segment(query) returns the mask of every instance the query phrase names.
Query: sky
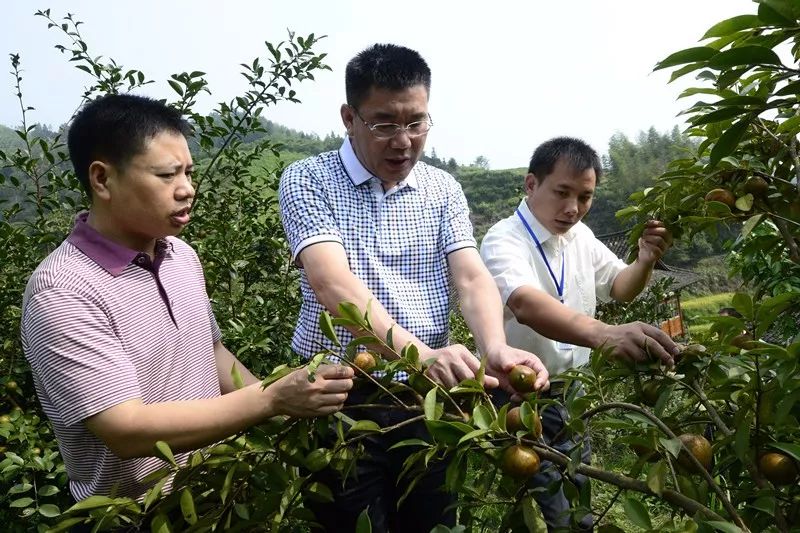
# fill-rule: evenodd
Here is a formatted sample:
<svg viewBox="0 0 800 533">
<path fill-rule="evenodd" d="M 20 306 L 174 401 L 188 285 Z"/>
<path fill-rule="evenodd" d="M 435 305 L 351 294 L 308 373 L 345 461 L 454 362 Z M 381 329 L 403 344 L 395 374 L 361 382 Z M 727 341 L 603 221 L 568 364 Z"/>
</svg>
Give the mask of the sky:
<svg viewBox="0 0 800 533">
<path fill-rule="evenodd" d="M 49 7 L 56 20 L 70 12 L 85 24 L 80 28 L 91 54 L 114 58 L 123 67 L 140 69 L 156 81 L 139 93 L 159 98 L 175 98 L 166 81 L 171 73 L 198 70 L 206 72 L 212 95 L 198 100 L 198 110 L 207 111 L 245 90 L 240 63 L 269 56 L 263 41 L 284 41 L 288 29 L 299 35 L 326 35 L 315 50 L 326 53 L 331 71 L 320 71 L 315 80 L 296 86 L 301 104 L 282 103 L 265 111 L 266 118 L 299 131 L 344 134 L 338 110 L 344 101 L 344 69 L 349 58 L 375 42 L 389 42 L 417 49 L 433 70 L 429 109 L 434 122 L 425 150 L 466 165 L 482 155 L 493 169 L 524 167 L 537 144 L 559 135 L 579 136 L 605 154 L 610 136 L 619 132 L 631 138 L 652 126 L 662 132 L 684 124 L 678 114 L 693 102 L 676 98 L 693 79 L 668 84 L 668 71 L 651 72 L 656 62 L 678 50 L 697 45 L 700 36 L 715 23 L 732 16 L 756 12 L 757 5 L 749 0 L 515 0 L 409 0 L 391 3 L 374 0 L 224 0 L 138 0 L 132 3 L 103 0 L 52 1 L 50 5 L 12 0 L 0 7 L 0 59 L 7 62 L 0 79 L 0 124 L 14 127 L 20 123 L 20 110 L 10 73 L 9 53 L 21 54 L 25 103 L 35 108 L 28 120 L 56 126 L 66 122 L 77 107 L 88 78 L 53 47 L 65 43 L 62 35 L 32 13 Z"/>
</svg>

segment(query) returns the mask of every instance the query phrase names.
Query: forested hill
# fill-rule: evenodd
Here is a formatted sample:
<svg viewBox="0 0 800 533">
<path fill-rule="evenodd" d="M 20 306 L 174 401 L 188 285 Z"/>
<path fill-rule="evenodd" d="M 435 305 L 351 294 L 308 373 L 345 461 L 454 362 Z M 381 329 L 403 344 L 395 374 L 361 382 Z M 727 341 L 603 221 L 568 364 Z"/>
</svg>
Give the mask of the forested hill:
<svg viewBox="0 0 800 533">
<path fill-rule="evenodd" d="M 607 147 L 595 147 L 603 156 L 605 174 L 599 185 L 593 207 L 585 221 L 598 235 L 624 229 L 614 216 L 615 212 L 629 204 L 629 194 L 650 186 L 653 178 L 661 174 L 671 160 L 684 157 L 692 142 L 676 128 L 666 134 L 651 128 L 633 140 L 622 134 L 613 135 Z M 469 203 L 476 236 L 479 242 L 490 226 L 511 214 L 524 194 L 523 183 L 526 168 L 490 170 L 484 157 L 478 156 L 472 164 L 464 165 L 451 158 L 439 158 L 432 148 L 422 160 L 451 172 L 459 180 Z M 295 130 L 264 119 L 263 126 L 271 140 L 281 145 L 282 158 L 285 163 L 338 148 L 343 138 L 332 132 L 324 137 Z M 671 251 L 671 262 L 681 265 L 689 265 L 698 257 L 718 251 L 719 243 L 712 245 L 701 235 L 691 244 Z M 8 150 L 20 145 L 20 140 L 13 129 L 0 125 L 0 150 Z M 51 128 L 36 125 L 37 133 L 48 137 L 56 134 Z M 266 134 L 256 134 L 244 141 L 251 142 Z M 0 190 L 0 198 L 9 192 Z"/>
</svg>

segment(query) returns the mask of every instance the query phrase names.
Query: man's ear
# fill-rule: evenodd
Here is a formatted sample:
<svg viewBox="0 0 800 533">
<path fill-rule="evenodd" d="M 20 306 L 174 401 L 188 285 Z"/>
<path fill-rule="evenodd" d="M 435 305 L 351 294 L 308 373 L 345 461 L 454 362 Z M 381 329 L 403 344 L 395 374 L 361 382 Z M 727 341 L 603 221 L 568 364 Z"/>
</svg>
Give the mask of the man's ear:
<svg viewBox="0 0 800 533">
<path fill-rule="evenodd" d="M 348 137 L 351 137 L 353 128 L 354 116 L 353 108 L 347 104 L 342 104 L 340 110 L 340 114 L 347 133 Z"/>
<path fill-rule="evenodd" d="M 528 173 L 525 178 L 525 190 L 526 194 L 534 192 L 538 183 L 536 176 L 532 173 Z"/>
<path fill-rule="evenodd" d="M 109 187 L 109 181 L 113 180 L 113 176 L 114 170 L 112 166 L 102 161 L 93 161 L 90 165 L 88 174 L 89 186 L 92 192 L 92 197 L 101 200 L 108 200 L 111 196 L 111 190 Z"/>
</svg>

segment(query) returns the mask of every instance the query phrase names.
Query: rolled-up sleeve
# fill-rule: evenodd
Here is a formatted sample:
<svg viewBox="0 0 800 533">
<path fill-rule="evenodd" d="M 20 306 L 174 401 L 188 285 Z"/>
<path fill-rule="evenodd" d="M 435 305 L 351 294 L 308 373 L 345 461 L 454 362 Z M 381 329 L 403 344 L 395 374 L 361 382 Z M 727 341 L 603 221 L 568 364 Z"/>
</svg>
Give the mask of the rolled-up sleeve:
<svg viewBox="0 0 800 533">
<path fill-rule="evenodd" d="M 281 219 L 289 244 L 292 256 L 292 261 L 297 262 L 297 258 L 301 251 L 312 244 L 331 241 L 341 243 L 343 242 L 339 226 L 330 203 L 324 182 L 314 175 L 313 169 L 303 160 L 289 166 L 282 175 L 279 188 L 279 200 Z"/>
<path fill-rule="evenodd" d="M 442 243 L 445 254 L 467 247 L 478 248 L 473 233 L 473 228 L 469 216 L 469 209 L 467 201 L 460 185 L 451 175 L 447 181 L 448 191 L 447 196 L 448 200 L 441 227 Z"/>
</svg>

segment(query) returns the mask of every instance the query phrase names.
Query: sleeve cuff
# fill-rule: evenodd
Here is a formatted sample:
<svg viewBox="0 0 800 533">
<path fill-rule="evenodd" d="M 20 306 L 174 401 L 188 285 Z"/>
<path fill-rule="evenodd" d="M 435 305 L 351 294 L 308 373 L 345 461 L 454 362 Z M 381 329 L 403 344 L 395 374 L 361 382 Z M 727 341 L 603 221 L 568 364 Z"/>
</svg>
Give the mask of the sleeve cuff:
<svg viewBox="0 0 800 533">
<path fill-rule="evenodd" d="M 338 235 L 330 234 L 323 234 L 321 235 L 315 235 L 300 241 L 294 250 L 291 258 L 293 263 L 298 264 L 297 260 L 301 252 L 306 248 L 314 244 L 322 242 L 335 242 L 343 245 L 343 241 Z"/>
<path fill-rule="evenodd" d="M 477 249 L 477 243 L 473 240 L 464 240 L 453 243 L 445 248 L 445 255 L 448 255 L 453 252 L 465 248 L 469 248 L 469 247 Z"/>
</svg>

